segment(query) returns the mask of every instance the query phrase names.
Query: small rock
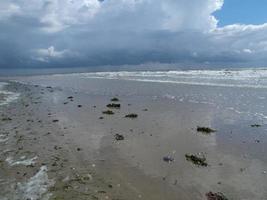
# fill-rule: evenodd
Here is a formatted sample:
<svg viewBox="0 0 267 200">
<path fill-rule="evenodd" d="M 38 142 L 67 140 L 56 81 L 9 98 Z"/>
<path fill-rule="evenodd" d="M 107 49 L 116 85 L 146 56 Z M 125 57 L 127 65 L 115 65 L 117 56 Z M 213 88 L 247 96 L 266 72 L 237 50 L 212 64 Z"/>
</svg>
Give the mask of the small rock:
<svg viewBox="0 0 267 200">
<path fill-rule="evenodd" d="M 225 194 L 219 193 L 207 192 L 209 193 L 206 193 L 207 200 L 229 200 L 223 195 Z"/>
<path fill-rule="evenodd" d="M 116 140 L 119 141 L 124 140 L 124 136 L 119 134 L 116 134 L 115 137 Z"/>
<path fill-rule="evenodd" d="M 173 158 L 169 156 L 165 156 L 163 157 L 163 161 L 164 161 L 169 163 L 174 161 L 174 158 Z"/>
</svg>

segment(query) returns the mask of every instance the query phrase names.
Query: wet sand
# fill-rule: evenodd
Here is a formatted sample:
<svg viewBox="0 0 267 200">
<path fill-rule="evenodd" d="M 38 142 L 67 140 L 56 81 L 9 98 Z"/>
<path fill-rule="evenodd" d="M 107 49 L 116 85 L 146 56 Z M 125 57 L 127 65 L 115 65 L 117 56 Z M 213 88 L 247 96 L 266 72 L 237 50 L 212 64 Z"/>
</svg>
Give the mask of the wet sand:
<svg viewBox="0 0 267 200">
<path fill-rule="evenodd" d="M 122 95 L 127 85 L 131 85 L 137 90 L 148 86 L 126 81 L 124 87 L 120 92 L 114 89 L 111 93 L 99 92 L 88 92 L 66 89 L 55 84 L 51 87 L 40 86 L 38 82 L 31 85 L 27 85 L 13 82 L 6 86 L 7 90 L 21 93 L 20 98 L 9 104 L 1 107 L 0 146 L 0 199 L 154 199 L 168 199 L 195 200 L 207 199 L 206 194 L 210 192 L 221 192 L 229 199 L 238 199 L 261 200 L 267 198 L 267 187 L 266 126 L 264 122 L 256 118 L 239 115 L 235 110 L 213 104 L 207 104 L 191 101 L 181 101 L 169 98 L 139 95 Z M 186 153 L 206 158 L 208 166 L 197 166 L 185 158 Z M 106 115 L 101 113 L 108 109 L 106 105 L 113 102 L 109 100 L 116 96 L 121 104 L 121 109 L 111 109 L 115 115 Z M 197 126 L 212 127 L 216 132 L 208 134 L 197 132 Z M 134 119 L 124 118 L 129 113 L 135 113 L 139 116 Z M 122 135 L 125 140 L 116 141 L 116 134 Z M 97 91 L 93 80 L 89 90 Z M 117 88 L 117 83 L 113 81 L 108 87 Z M 250 127 L 254 124 L 260 124 L 260 127 Z M 100 87 L 105 87 L 103 80 Z"/>
</svg>

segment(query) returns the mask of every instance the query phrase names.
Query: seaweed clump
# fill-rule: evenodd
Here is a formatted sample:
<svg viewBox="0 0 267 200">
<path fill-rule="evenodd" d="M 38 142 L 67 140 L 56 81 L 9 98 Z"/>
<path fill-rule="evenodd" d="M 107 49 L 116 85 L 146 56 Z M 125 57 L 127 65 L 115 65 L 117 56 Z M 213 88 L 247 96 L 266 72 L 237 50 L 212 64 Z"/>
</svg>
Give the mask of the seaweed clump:
<svg viewBox="0 0 267 200">
<path fill-rule="evenodd" d="M 136 114 L 133 113 L 125 115 L 125 118 L 133 118 L 131 119 L 136 118 L 139 116 Z"/>
<path fill-rule="evenodd" d="M 207 134 L 209 134 L 217 131 L 208 127 L 197 127 L 197 131 L 200 132 Z"/>
<path fill-rule="evenodd" d="M 11 121 L 13 119 L 9 117 L 5 117 L 1 119 L 3 120 L 1 121 Z"/>
<path fill-rule="evenodd" d="M 199 157 L 195 155 L 186 154 L 185 156 L 187 161 L 190 161 L 194 164 L 200 166 L 204 166 L 204 167 L 208 166 L 207 161 L 206 163 L 206 158 L 204 157 Z"/>
<path fill-rule="evenodd" d="M 122 106 L 119 104 L 111 103 L 113 104 L 108 104 L 107 107 L 110 108 L 114 108 L 118 109 Z"/>
<path fill-rule="evenodd" d="M 124 136 L 119 134 L 116 134 L 115 137 L 116 140 L 119 141 L 124 140 Z"/>
<path fill-rule="evenodd" d="M 259 124 L 254 124 L 250 126 L 253 128 L 258 128 L 262 126 Z"/>
<path fill-rule="evenodd" d="M 209 193 L 206 193 L 207 200 L 227 200 L 229 199 L 224 196 L 224 194 L 220 193 L 207 192 Z"/>
<path fill-rule="evenodd" d="M 119 99 L 115 97 L 113 98 L 109 101 L 118 102 L 119 100 Z"/>
<path fill-rule="evenodd" d="M 110 110 L 105 110 L 107 111 L 103 111 L 102 113 L 108 115 L 113 115 L 114 113 L 114 112 Z"/>
</svg>

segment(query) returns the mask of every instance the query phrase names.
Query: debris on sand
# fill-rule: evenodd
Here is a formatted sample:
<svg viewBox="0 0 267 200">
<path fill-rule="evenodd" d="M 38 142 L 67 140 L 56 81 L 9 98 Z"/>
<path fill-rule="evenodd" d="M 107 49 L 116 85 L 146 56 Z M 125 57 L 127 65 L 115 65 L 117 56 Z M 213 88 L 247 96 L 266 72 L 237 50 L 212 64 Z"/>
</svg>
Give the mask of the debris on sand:
<svg viewBox="0 0 267 200">
<path fill-rule="evenodd" d="M 163 161 L 170 163 L 174 161 L 174 160 L 175 159 L 170 156 L 164 156 L 163 159 Z"/>
<path fill-rule="evenodd" d="M 9 121 L 13 120 L 9 117 L 6 117 L 2 118 L 2 121 Z"/>
<path fill-rule="evenodd" d="M 203 157 L 199 157 L 195 155 L 191 154 L 186 154 L 185 156 L 187 161 L 190 161 L 194 164 L 200 166 L 204 166 L 206 167 L 208 165 L 206 161 L 206 159 L 203 155 Z"/>
<path fill-rule="evenodd" d="M 116 140 L 119 141 L 124 140 L 124 136 L 120 134 L 116 134 L 115 137 Z"/>
<path fill-rule="evenodd" d="M 59 120 L 55 119 L 51 122 L 57 123 L 55 122 L 59 122 Z"/>
<path fill-rule="evenodd" d="M 262 126 L 259 124 L 254 124 L 250 126 L 253 128 L 258 128 Z"/>
<path fill-rule="evenodd" d="M 119 104 L 111 103 L 113 104 L 109 104 L 105 106 L 109 108 L 114 108 L 118 109 L 122 106 Z"/>
<path fill-rule="evenodd" d="M 72 96 L 70 96 L 66 98 L 69 100 L 72 101 L 74 100 L 74 97 Z"/>
<path fill-rule="evenodd" d="M 107 111 L 103 111 L 102 113 L 108 115 L 113 115 L 114 113 L 114 112 L 110 110 L 105 110 Z"/>
<path fill-rule="evenodd" d="M 119 100 L 119 99 L 115 97 L 113 98 L 109 101 L 118 102 Z"/>
<path fill-rule="evenodd" d="M 220 193 L 207 192 L 209 193 L 206 193 L 207 200 L 227 200 L 229 199 L 224 196 L 224 194 Z"/>
<path fill-rule="evenodd" d="M 137 118 L 139 116 L 137 114 L 131 113 L 132 114 L 128 114 L 124 117 L 127 118 Z"/>
<path fill-rule="evenodd" d="M 200 132 L 207 134 L 209 134 L 217 131 L 208 127 L 197 127 L 197 131 Z"/>
</svg>

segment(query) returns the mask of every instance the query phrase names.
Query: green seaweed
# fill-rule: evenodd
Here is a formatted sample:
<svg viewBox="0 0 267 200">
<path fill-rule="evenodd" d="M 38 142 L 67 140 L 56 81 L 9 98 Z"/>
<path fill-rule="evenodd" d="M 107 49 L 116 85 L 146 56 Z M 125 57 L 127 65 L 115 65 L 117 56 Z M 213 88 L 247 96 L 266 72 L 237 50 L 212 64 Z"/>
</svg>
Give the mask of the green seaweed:
<svg viewBox="0 0 267 200">
<path fill-rule="evenodd" d="M 206 161 L 206 158 L 204 157 L 199 157 L 195 155 L 191 154 L 186 154 L 185 156 L 187 161 L 190 161 L 194 164 L 199 166 L 203 166 L 206 167 L 208 165 Z"/>
<path fill-rule="evenodd" d="M 256 128 L 258 128 L 262 126 L 259 124 L 254 124 L 252 125 L 251 126 L 251 127 Z"/>
<path fill-rule="evenodd" d="M 105 110 L 107 111 L 103 111 L 102 113 L 108 115 L 113 115 L 114 113 L 114 112 L 110 110 Z"/>
<path fill-rule="evenodd" d="M 136 114 L 133 113 L 125 115 L 125 118 L 133 118 L 131 119 L 136 118 L 139 116 Z"/>
<path fill-rule="evenodd" d="M 110 108 L 114 108 L 118 109 L 122 106 L 119 104 L 111 103 L 113 104 L 107 104 L 106 107 Z"/>
<path fill-rule="evenodd" d="M 116 97 L 113 98 L 109 101 L 117 102 L 120 100 Z"/>
<path fill-rule="evenodd" d="M 208 127 L 197 127 L 197 131 L 200 132 L 207 134 L 209 134 L 217 131 Z"/>
</svg>

